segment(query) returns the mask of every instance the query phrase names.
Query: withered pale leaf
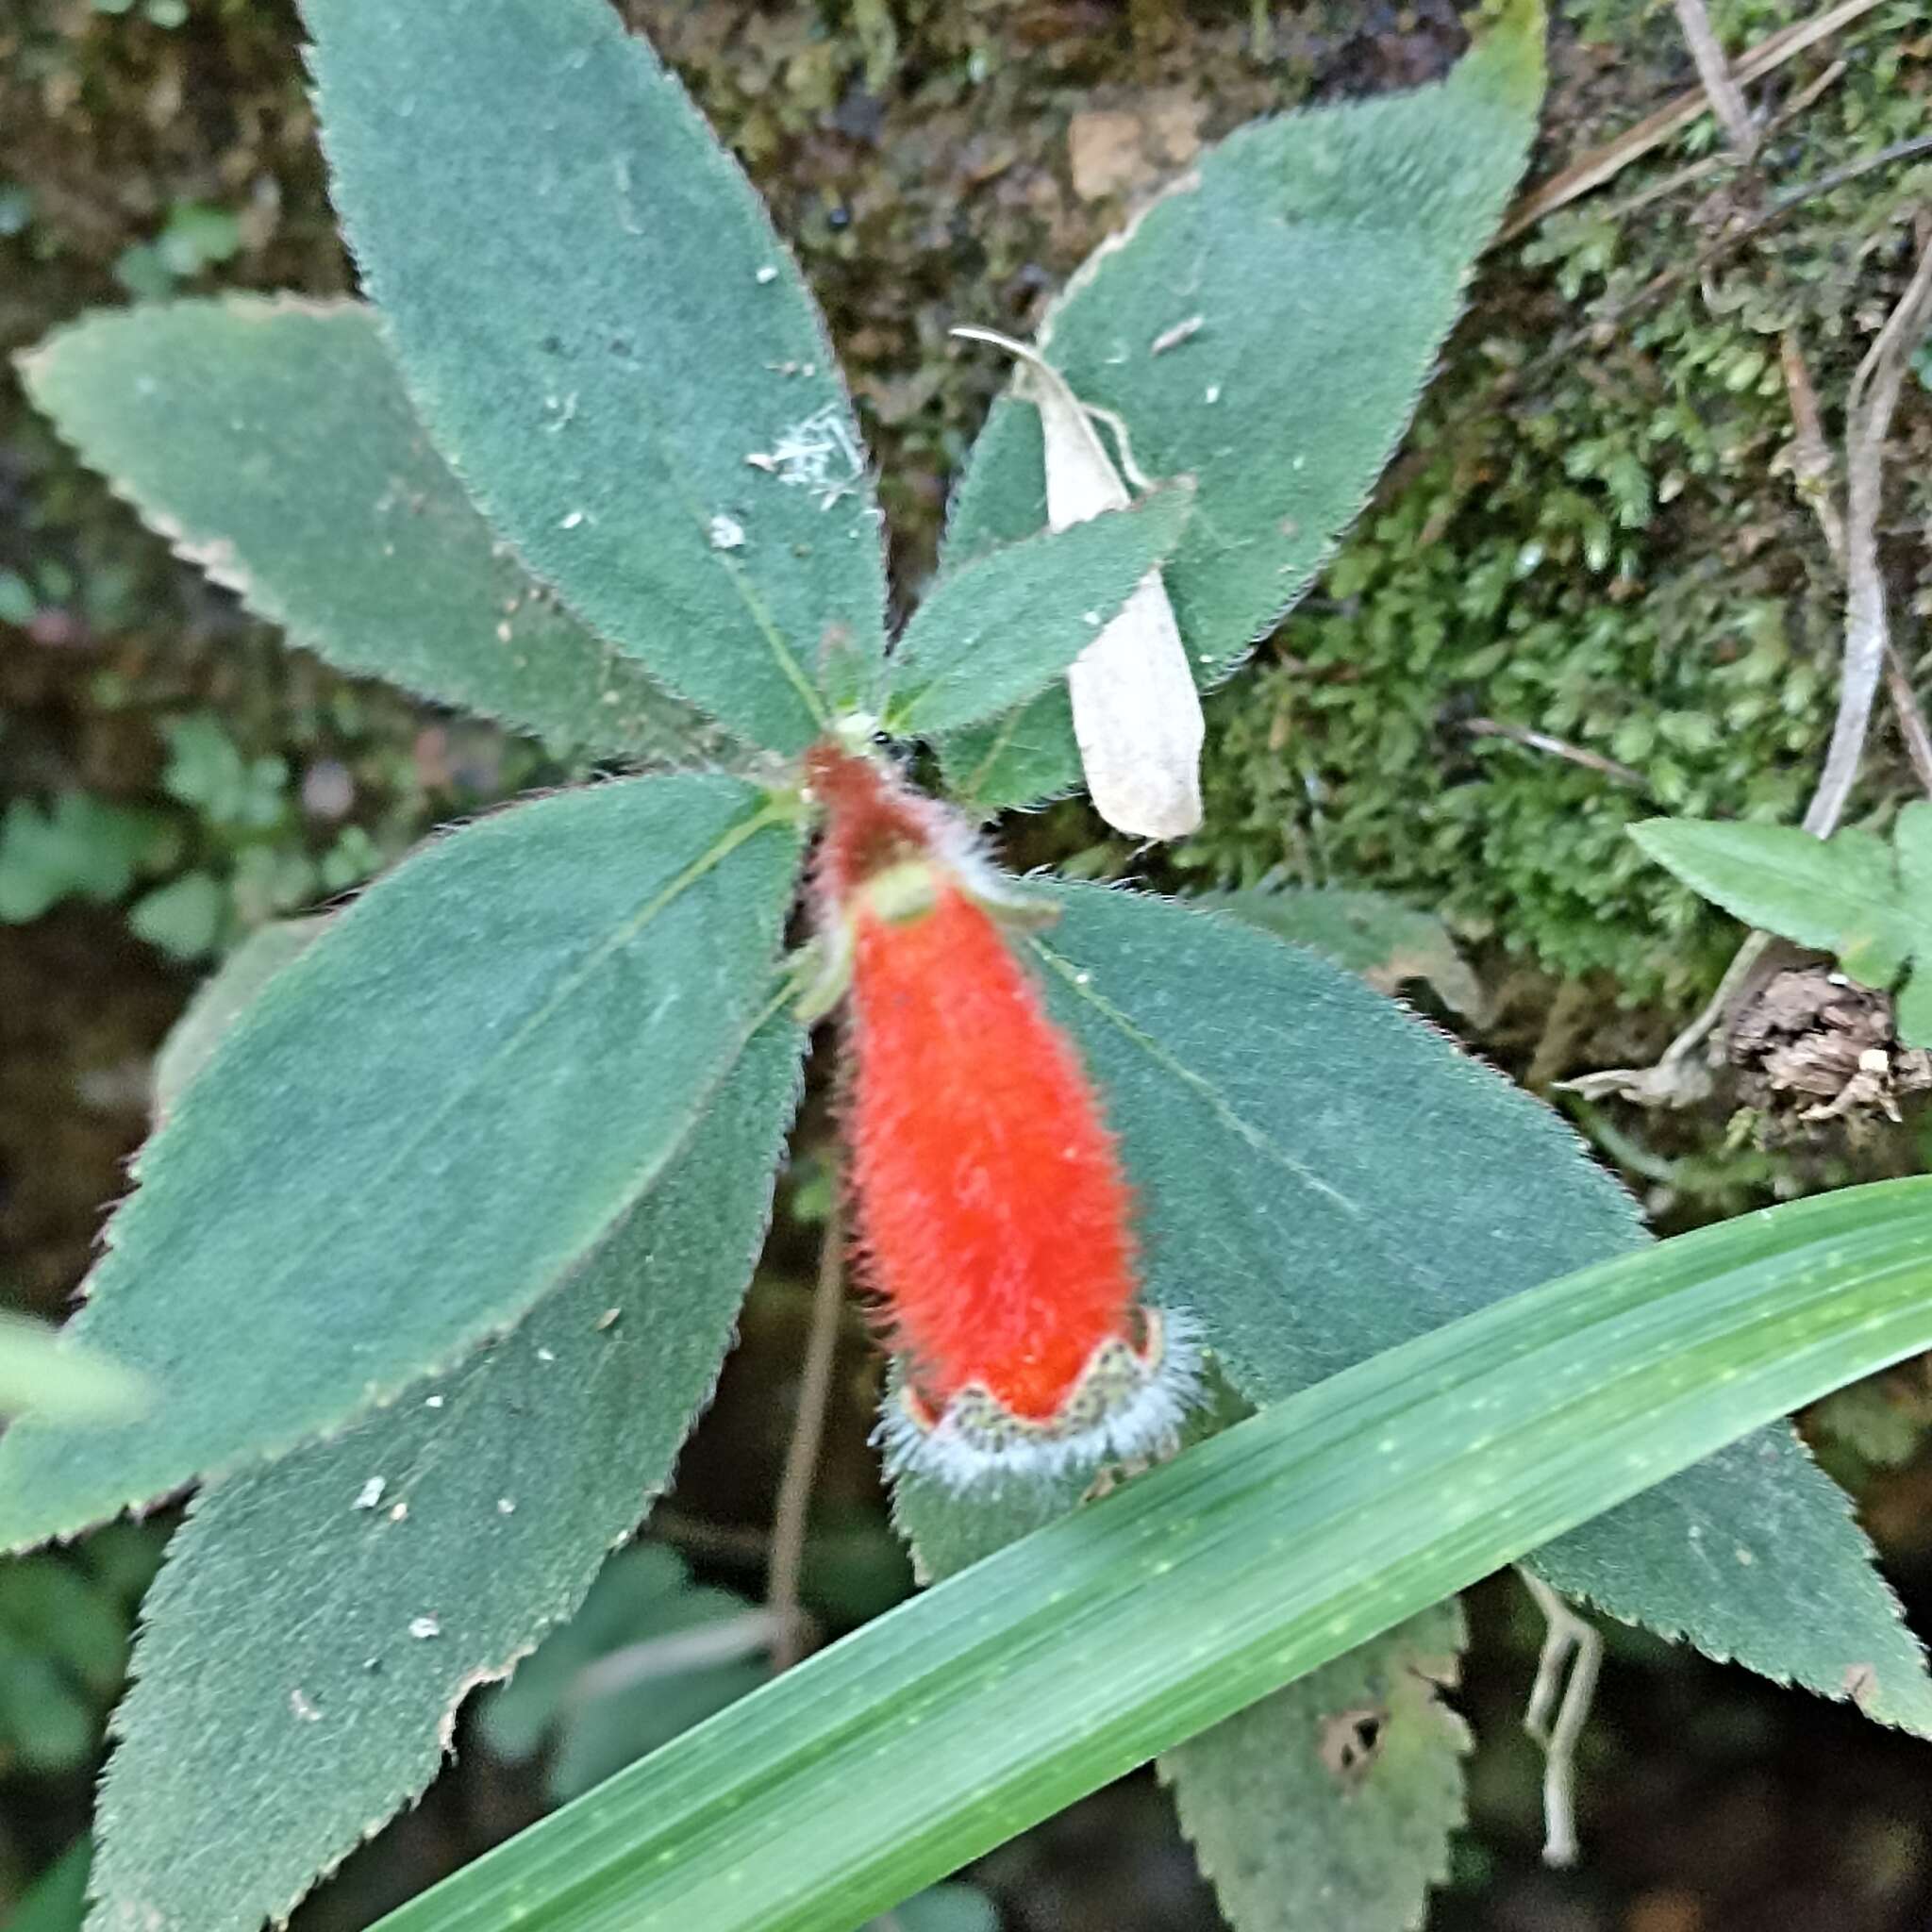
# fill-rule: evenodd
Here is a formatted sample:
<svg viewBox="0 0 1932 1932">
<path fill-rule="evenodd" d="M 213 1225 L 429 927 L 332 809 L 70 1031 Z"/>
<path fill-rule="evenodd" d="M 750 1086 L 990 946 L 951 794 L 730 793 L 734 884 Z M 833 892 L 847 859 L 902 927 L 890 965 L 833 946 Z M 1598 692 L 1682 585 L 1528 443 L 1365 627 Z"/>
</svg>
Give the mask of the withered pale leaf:
<svg viewBox="0 0 1932 1932">
<path fill-rule="evenodd" d="M 1092 803 L 1110 824 L 1135 837 L 1165 840 L 1184 836 L 1202 822 L 1199 766 L 1204 735 L 1203 712 L 1171 601 L 1158 568 L 1149 571 L 1128 601 L 1071 666 L 1068 676 L 1075 737 Z M 1092 416 L 1058 373 L 1027 346 L 990 331 L 963 327 L 954 333 L 999 346 L 1021 360 L 1021 393 L 1038 408 L 1043 426 L 1048 527 L 1057 531 L 1132 503 L 1128 489 L 1104 445 Z"/>
</svg>

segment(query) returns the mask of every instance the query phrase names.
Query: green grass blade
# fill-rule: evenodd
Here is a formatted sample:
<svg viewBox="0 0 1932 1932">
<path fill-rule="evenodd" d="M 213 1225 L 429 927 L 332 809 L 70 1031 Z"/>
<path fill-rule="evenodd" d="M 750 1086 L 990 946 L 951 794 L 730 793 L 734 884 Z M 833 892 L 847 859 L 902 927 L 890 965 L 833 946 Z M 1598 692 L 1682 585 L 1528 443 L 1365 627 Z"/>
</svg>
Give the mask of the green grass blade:
<svg viewBox="0 0 1932 1932">
<path fill-rule="evenodd" d="M 380 1922 L 379 1932 L 843 1932 L 1134 1766 L 1782 1412 L 1932 1343 L 1932 1178 L 1859 1188 L 1761 1212 L 1588 1269 L 1430 1333 L 1341 1374 L 1033 1535 L 832 1647 Z"/>
</svg>

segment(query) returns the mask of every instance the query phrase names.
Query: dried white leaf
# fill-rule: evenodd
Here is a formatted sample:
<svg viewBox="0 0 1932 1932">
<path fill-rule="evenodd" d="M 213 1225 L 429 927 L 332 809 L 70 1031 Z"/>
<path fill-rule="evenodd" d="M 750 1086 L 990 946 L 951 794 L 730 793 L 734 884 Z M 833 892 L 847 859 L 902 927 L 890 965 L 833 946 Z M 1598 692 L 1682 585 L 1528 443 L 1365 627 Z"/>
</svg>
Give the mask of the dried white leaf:
<svg viewBox="0 0 1932 1932">
<path fill-rule="evenodd" d="M 1067 674 L 1075 732 L 1089 790 L 1097 810 L 1113 827 L 1139 838 L 1170 840 L 1197 829 L 1203 816 L 1198 770 L 1205 728 L 1200 702 L 1161 572 L 1151 569 L 1123 608 L 1074 661 Z M 1100 437 L 1093 416 L 1058 373 L 1027 346 L 990 331 L 958 327 L 954 334 L 992 343 L 1019 358 L 1024 373 L 1016 392 L 1034 403 L 1042 417 L 1048 526 L 1057 532 L 1105 512 L 1128 508 L 1133 498 Z M 1132 469 L 1121 425 L 1123 462 Z"/>
</svg>

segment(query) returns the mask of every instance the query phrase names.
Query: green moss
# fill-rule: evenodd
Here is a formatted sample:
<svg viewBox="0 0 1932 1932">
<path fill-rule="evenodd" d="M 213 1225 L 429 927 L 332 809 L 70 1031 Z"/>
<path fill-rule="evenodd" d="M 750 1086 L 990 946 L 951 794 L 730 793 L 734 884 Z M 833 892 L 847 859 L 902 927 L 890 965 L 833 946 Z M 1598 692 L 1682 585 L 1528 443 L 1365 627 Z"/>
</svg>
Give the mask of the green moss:
<svg viewBox="0 0 1932 1932">
<path fill-rule="evenodd" d="M 1932 68 L 1902 51 L 1932 8 L 1899 4 L 1781 72 L 1771 98 L 1790 99 L 1840 58 L 1845 73 L 1767 143 L 1765 183 L 1743 181 L 1718 157 L 1699 179 L 1645 200 L 1708 143 L 1702 131 L 1627 172 L 1491 263 L 1402 459 L 1309 599 L 1212 708 L 1207 830 L 1177 858 L 1213 883 L 1247 882 L 1277 867 L 1291 878 L 1391 888 L 1563 975 L 1607 972 L 1629 1001 L 1682 1002 L 1705 985 L 1735 935 L 1642 858 L 1622 831 L 1628 820 L 1663 811 L 1794 820 L 1809 793 L 1836 700 L 1840 590 L 1814 517 L 1778 461 L 1792 434 L 1779 341 L 1789 330 L 1802 348 L 1832 428 L 1852 367 L 1899 289 L 1913 252 L 1907 216 L 1932 180 L 1927 165 L 1880 167 L 1726 248 L 1724 226 L 1777 195 L 1924 129 Z M 1870 809 L 1908 783 L 1881 730 L 1862 799 Z M 1636 784 L 1475 723 L 1542 735 L 1635 771 Z M 1578 99 L 1558 95 L 1550 117 L 1567 158 L 1593 138 Z M 1733 45 L 1783 23 L 1782 8 L 1729 8 Z M 1921 395 L 1902 412 L 1903 441 L 1923 456 L 1932 427 Z M 1925 466 L 1901 450 L 1896 475 L 1912 477 L 1909 516 L 1924 517 Z M 1628 45 L 1629 11 L 1603 26 Z M 1691 252 L 1718 248 L 1701 274 Z M 1610 125 L 1636 118 L 1626 98 Z"/>
</svg>

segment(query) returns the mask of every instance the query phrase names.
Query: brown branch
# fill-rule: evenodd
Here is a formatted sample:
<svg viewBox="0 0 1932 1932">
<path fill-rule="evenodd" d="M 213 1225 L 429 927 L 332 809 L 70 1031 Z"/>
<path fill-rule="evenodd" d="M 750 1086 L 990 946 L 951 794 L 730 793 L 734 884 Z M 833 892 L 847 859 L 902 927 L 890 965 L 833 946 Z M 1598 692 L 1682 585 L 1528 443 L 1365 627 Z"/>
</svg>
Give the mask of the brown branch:
<svg viewBox="0 0 1932 1932">
<path fill-rule="evenodd" d="M 1781 465 L 1790 471 L 1798 494 L 1810 505 L 1819 521 L 1831 559 L 1841 574 L 1844 566 L 1844 522 L 1828 486 L 1834 461 L 1824 436 L 1820 405 L 1796 330 L 1788 328 L 1780 338 L 1780 358 L 1795 432 L 1788 452 L 1773 463 L 1774 474 Z"/>
<path fill-rule="evenodd" d="M 1713 29 L 1703 0 L 1674 0 L 1680 28 L 1691 53 L 1707 102 L 1724 128 L 1733 154 L 1740 162 L 1748 162 L 1756 153 L 1759 139 L 1746 102 L 1725 53 Z"/>
<path fill-rule="evenodd" d="M 817 1472 L 843 1299 L 843 1213 L 838 1203 L 838 1181 L 834 1176 L 834 1205 L 825 1224 L 796 1409 L 774 1511 L 767 1585 L 767 1606 L 778 1622 L 771 1651 L 774 1667 L 781 1671 L 798 1661 L 809 1644 L 799 1600 L 810 1498 Z"/>
<path fill-rule="evenodd" d="M 1499 231 L 1497 244 L 1515 239 L 1551 213 L 1610 181 L 1623 170 L 1700 119 L 1711 105 L 1702 85 L 1673 101 L 1608 142 L 1592 149 L 1522 199 Z M 1749 49 L 1731 65 L 1731 75 L 1740 85 L 1763 77 L 1790 59 L 1874 10 L 1880 0 L 1840 0 L 1840 4 L 1814 19 L 1782 28 Z"/>
</svg>

